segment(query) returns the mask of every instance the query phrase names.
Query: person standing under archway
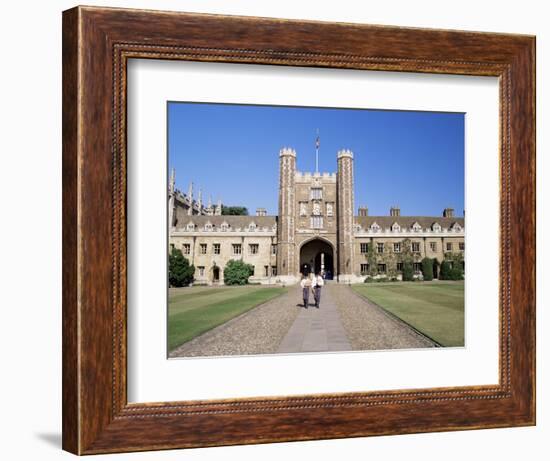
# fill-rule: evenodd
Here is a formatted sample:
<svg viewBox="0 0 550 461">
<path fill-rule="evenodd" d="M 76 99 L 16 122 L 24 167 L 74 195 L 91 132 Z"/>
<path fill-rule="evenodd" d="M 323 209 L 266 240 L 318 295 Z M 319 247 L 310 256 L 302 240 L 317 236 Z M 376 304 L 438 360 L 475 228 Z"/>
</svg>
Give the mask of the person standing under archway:
<svg viewBox="0 0 550 461">
<path fill-rule="evenodd" d="M 321 294 L 321 290 L 324 285 L 324 280 L 322 276 L 320 271 L 317 271 L 314 277 L 312 285 L 312 289 L 314 297 L 316 309 L 320 307 Z"/>
</svg>

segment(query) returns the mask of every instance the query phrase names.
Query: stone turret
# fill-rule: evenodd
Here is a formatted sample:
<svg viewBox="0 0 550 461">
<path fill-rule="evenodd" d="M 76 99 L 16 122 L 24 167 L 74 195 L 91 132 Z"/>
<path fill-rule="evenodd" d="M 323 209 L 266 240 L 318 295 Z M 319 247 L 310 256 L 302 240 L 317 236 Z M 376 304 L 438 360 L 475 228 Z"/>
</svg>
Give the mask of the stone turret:
<svg viewBox="0 0 550 461">
<path fill-rule="evenodd" d="M 168 229 L 174 226 L 175 208 L 175 170 L 176 169 L 172 168 L 170 178 L 168 195 L 169 199 L 168 208 Z"/>
<path fill-rule="evenodd" d="M 353 161 L 353 153 L 349 150 L 339 150 L 337 157 L 337 191 L 338 225 L 337 237 L 338 245 L 338 280 L 342 282 L 350 281 L 354 278 L 353 273 L 354 264 L 353 259 L 353 238 L 354 210 L 354 184 Z"/>
<path fill-rule="evenodd" d="M 295 280 L 297 272 L 298 274 L 295 240 L 296 220 L 295 187 L 296 161 L 296 150 L 285 147 L 280 150 L 279 155 L 279 200 L 278 221 L 277 270 L 280 278 L 291 283 Z"/>
<path fill-rule="evenodd" d="M 214 213 L 216 215 L 222 215 L 222 203 L 221 199 L 218 199 L 217 205 L 216 205 Z"/>
<path fill-rule="evenodd" d="M 187 195 L 189 202 L 188 215 L 193 215 L 193 184 L 194 183 L 190 182 Z"/>
</svg>

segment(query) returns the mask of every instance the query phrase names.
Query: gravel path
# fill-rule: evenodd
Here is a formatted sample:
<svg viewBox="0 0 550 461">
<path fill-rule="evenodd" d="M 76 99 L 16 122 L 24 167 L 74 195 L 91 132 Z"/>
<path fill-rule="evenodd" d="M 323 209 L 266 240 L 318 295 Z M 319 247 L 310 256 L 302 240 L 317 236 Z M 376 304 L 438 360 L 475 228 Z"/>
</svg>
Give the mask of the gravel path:
<svg viewBox="0 0 550 461">
<path fill-rule="evenodd" d="M 414 330 L 403 322 L 391 316 L 382 309 L 354 292 L 349 286 L 329 283 L 325 286 L 339 310 L 342 323 L 345 329 L 353 350 L 376 350 L 410 348 L 420 348 L 435 347 L 434 343 Z"/>
<path fill-rule="evenodd" d="M 291 287 L 288 292 L 249 311 L 185 343 L 170 353 L 169 357 L 185 357 L 268 354 L 277 352 L 279 345 L 300 312 L 299 299 L 299 293 L 297 288 Z"/>
</svg>

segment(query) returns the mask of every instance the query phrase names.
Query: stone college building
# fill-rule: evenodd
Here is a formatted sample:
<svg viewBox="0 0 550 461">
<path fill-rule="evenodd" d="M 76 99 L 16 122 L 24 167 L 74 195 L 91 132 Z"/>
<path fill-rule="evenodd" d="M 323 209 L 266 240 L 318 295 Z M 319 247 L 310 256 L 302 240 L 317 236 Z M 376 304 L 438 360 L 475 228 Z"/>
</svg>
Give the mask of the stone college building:
<svg viewBox="0 0 550 461">
<path fill-rule="evenodd" d="M 302 272 L 323 271 L 326 278 L 346 283 L 363 281 L 367 275 L 400 277 L 405 253 L 413 258 L 415 272 L 420 273 L 421 261 L 423 257 L 436 258 L 440 263 L 445 259 L 454 261 L 463 260 L 464 248 L 464 218 L 455 217 L 453 208 L 446 208 L 439 217 L 402 216 L 397 206 L 391 208 L 389 216 L 369 216 L 367 207 L 359 207 L 357 215 L 354 206 L 354 173 L 353 152 L 344 149 L 337 153 L 337 173 L 302 172 L 296 171 L 296 151 L 290 148 L 282 148 L 279 154 L 279 203 L 277 216 L 267 216 L 265 209 L 258 209 L 255 216 L 223 216 L 221 200 L 214 206 L 211 200 L 204 205 L 201 192 L 194 201 L 192 185 L 186 195 L 175 189 L 175 173 L 171 174 L 168 197 L 169 248 L 179 248 L 195 267 L 195 283 L 223 284 L 223 270 L 229 260 L 238 259 L 254 266 L 254 274 L 249 281 L 260 283 L 297 283 Z"/>
</svg>

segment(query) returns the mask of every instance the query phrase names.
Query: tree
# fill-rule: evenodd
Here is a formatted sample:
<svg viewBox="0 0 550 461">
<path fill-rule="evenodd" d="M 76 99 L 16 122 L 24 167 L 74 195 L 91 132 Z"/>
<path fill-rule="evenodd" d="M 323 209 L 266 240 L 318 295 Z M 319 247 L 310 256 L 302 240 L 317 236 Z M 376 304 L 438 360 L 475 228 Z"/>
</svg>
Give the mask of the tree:
<svg viewBox="0 0 550 461">
<path fill-rule="evenodd" d="M 194 277 L 195 267 L 189 264 L 189 260 L 184 257 L 180 249 L 173 248 L 169 256 L 169 284 L 174 287 L 180 287 L 189 285 L 193 281 Z"/>
<path fill-rule="evenodd" d="M 414 277 L 414 272 L 413 263 L 408 260 L 403 262 L 403 267 L 402 280 L 405 281 L 413 281 Z"/>
<path fill-rule="evenodd" d="M 423 278 L 425 281 L 429 281 L 433 280 L 433 262 L 431 258 L 426 257 L 422 259 L 422 270 Z"/>
<path fill-rule="evenodd" d="M 440 264 L 437 258 L 433 258 L 433 278 L 437 279 L 438 277 L 439 279 L 439 270 Z"/>
<path fill-rule="evenodd" d="M 372 239 L 371 240 L 368 244 L 367 251 L 368 273 L 368 274 L 371 278 L 377 275 L 378 274 L 377 259 L 374 249 L 374 243 Z"/>
<path fill-rule="evenodd" d="M 396 261 L 397 260 L 395 250 L 394 252 L 393 242 L 385 242 L 384 247 L 384 251 L 382 255 L 382 262 L 386 264 L 386 274 L 390 280 L 395 280 L 397 276 Z"/>
<path fill-rule="evenodd" d="M 228 206 L 222 205 L 222 215 L 237 215 L 248 216 L 248 210 L 246 207 L 242 206 Z"/>
<path fill-rule="evenodd" d="M 231 260 L 227 262 L 224 271 L 224 283 L 227 285 L 244 285 L 248 283 L 248 278 L 253 274 L 254 270 L 253 266 L 244 262 L 240 260 Z"/>
<path fill-rule="evenodd" d="M 447 280 L 463 280 L 464 276 L 463 266 L 464 264 L 464 258 L 462 253 L 452 253 L 450 252 L 445 254 L 445 258 L 449 263 L 449 271 Z"/>
<path fill-rule="evenodd" d="M 445 260 L 441 263 L 441 265 L 439 279 L 444 280 L 451 280 L 451 267 L 449 261 Z"/>
<path fill-rule="evenodd" d="M 413 266 L 414 256 L 412 252 L 412 244 L 411 240 L 407 238 L 407 239 L 403 240 L 402 251 L 402 258 L 403 266 L 402 281 L 412 281 L 414 278 L 414 268 Z"/>
</svg>

